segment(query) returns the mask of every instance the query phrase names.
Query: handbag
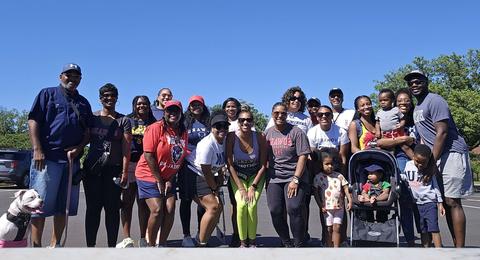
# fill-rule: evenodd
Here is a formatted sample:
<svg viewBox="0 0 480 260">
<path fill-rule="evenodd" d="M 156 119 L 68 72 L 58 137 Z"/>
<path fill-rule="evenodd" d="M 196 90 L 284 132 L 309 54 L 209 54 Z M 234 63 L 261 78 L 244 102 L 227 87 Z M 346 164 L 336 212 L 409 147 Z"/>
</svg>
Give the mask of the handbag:
<svg viewBox="0 0 480 260">
<path fill-rule="evenodd" d="M 110 125 L 107 134 L 103 140 L 102 147 L 99 151 L 101 151 L 100 156 L 96 159 L 92 159 L 96 156 L 87 156 L 84 165 L 84 170 L 89 174 L 100 176 L 103 170 L 109 162 L 111 150 L 111 140 L 114 134 L 115 130 L 118 125 L 115 119 Z"/>
</svg>

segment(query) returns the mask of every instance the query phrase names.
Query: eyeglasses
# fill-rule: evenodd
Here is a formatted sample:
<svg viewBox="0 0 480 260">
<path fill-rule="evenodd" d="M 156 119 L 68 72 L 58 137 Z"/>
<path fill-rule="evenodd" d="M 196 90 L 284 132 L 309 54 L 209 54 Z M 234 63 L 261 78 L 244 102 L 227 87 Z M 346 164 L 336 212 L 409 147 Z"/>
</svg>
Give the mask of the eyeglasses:
<svg viewBox="0 0 480 260">
<path fill-rule="evenodd" d="M 227 130 L 229 127 L 228 123 L 222 122 L 218 123 L 216 123 L 213 127 L 218 130 L 223 130 L 221 129 Z"/>
<path fill-rule="evenodd" d="M 245 123 L 246 122 L 251 123 L 253 122 L 253 118 L 238 118 L 238 122 L 241 124 Z"/>
<path fill-rule="evenodd" d="M 318 112 L 317 115 L 317 117 L 321 118 L 325 116 L 325 117 L 329 118 L 333 115 L 332 114 L 331 112 Z"/>
<path fill-rule="evenodd" d="M 299 97 L 293 96 L 289 98 L 289 101 L 297 101 L 295 100 L 301 101 L 301 98 Z"/>
</svg>

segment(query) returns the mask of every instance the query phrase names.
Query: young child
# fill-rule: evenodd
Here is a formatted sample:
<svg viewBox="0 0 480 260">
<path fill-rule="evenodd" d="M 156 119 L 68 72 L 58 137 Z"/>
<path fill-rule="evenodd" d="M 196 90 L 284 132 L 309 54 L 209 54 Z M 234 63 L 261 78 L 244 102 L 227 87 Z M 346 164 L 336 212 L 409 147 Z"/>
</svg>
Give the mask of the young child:
<svg viewBox="0 0 480 260">
<path fill-rule="evenodd" d="M 394 106 L 395 94 L 391 89 L 383 89 L 379 91 L 378 100 L 381 108 L 376 114 L 376 126 L 375 124 L 376 130 L 375 134 L 377 138 L 394 138 L 405 135 L 404 129 L 405 125 L 405 119 L 402 117 L 404 116 L 399 110 L 399 108 Z"/>
<path fill-rule="evenodd" d="M 313 183 L 313 190 L 315 199 L 324 216 L 328 232 L 328 236 L 326 236 L 326 243 L 328 247 L 339 247 L 341 240 L 341 228 L 344 212 L 344 197 L 347 196 L 348 203 L 345 209 L 350 210 L 352 206 L 352 200 L 351 195 L 348 189 L 348 182 L 343 175 L 335 171 L 335 166 L 339 160 L 334 158 L 338 157 L 338 151 L 333 148 L 329 149 L 323 149 L 317 152 L 317 157 L 320 163 L 320 171 L 315 175 Z"/>
<path fill-rule="evenodd" d="M 438 211 L 443 217 L 445 214 L 445 210 L 442 204 L 442 198 L 436 178 L 438 170 L 430 148 L 426 145 L 422 144 L 417 144 L 415 147 L 413 160 L 407 162 L 404 172 L 402 175 L 402 180 L 408 181 L 413 198 L 418 208 L 420 221 L 421 240 L 424 247 L 429 247 L 433 239 L 434 247 L 441 247 L 442 245 L 438 222 Z"/>
<path fill-rule="evenodd" d="M 385 201 L 388 199 L 391 186 L 388 181 L 382 181 L 383 177 L 384 169 L 379 165 L 375 164 L 371 164 L 363 170 L 367 175 L 367 182 L 362 185 L 362 193 L 358 197 L 359 202 L 368 202 L 374 204 L 378 201 Z M 385 222 L 388 218 L 388 212 L 384 211 L 377 211 L 376 216 L 376 220 L 379 222 Z M 361 213 L 363 218 L 371 222 L 375 220 L 373 216 L 373 211 L 363 211 Z"/>
</svg>

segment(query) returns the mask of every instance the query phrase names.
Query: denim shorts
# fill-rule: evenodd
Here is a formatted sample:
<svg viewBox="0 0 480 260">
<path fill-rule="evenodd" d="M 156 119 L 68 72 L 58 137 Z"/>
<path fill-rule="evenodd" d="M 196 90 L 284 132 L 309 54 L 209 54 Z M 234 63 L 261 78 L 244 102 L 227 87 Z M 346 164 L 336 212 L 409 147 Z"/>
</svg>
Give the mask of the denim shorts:
<svg viewBox="0 0 480 260">
<path fill-rule="evenodd" d="M 156 182 L 152 182 L 137 180 L 137 185 L 138 189 L 139 199 L 158 198 L 168 197 L 175 196 L 176 199 L 176 182 L 172 180 L 172 188 L 165 194 L 160 194 L 158 187 Z"/>
<path fill-rule="evenodd" d="M 47 217 L 55 215 L 65 214 L 67 194 L 68 170 L 68 162 L 57 162 L 45 160 L 45 168 L 41 171 L 34 169 L 34 163 L 33 159 L 30 169 L 30 188 L 36 190 L 44 201 L 44 204 L 41 210 L 42 214 L 33 214 L 32 217 Z M 69 216 L 73 216 L 77 215 L 79 199 L 79 185 L 71 185 L 71 192 L 69 210 Z M 73 174 L 77 173 L 79 169 L 79 162 L 75 160 L 73 167 Z"/>
</svg>

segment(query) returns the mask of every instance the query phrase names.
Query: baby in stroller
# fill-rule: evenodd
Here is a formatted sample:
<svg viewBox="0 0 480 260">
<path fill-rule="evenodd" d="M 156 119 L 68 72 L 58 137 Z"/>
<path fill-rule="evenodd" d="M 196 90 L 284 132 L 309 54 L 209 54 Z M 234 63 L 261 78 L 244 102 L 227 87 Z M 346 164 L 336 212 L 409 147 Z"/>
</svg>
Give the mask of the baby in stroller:
<svg viewBox="0 0 480 260">
<path fill-rule="evenodd" d="M 373 205 L 378 201 L 384 201 L 388 200 L 389 195 L 391 186 L 388 181 L 382 181 L 384 172 L 384 169 L 379 165 L 375 164 L 371 164 L 363 169 L 367 176 L 367 182 L 362 185 L 362 193 L 358 197 L 358 202 L 368 202 Z M 388 218 L 388 211 L 377 210 L 376 214 L 376 222 L 385 222 Z M 360 217 L 371 222 L 375 221 L 375 219 L 373 215 L 373 211 L 361 211 Z"/>
</svg>

